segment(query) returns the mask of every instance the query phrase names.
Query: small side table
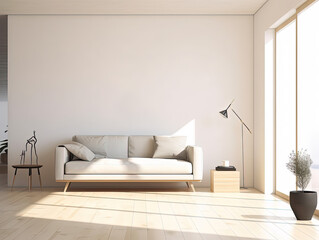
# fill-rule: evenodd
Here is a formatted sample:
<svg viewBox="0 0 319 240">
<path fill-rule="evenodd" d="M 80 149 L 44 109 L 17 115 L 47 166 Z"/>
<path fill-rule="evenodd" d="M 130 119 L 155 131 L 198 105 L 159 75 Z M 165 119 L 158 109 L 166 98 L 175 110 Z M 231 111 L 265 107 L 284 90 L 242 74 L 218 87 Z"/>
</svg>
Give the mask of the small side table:
<svg viewBox="0 0 319 240">
<path fill-rule="evenodd" d="M 15 179 L 15 178 L 17 174 L 18 169 L 29 169 L 28 186 L 28 190 L 30 191 L 32 187 L 32 171 L 33 169 L 37 169 L 41 190 L 42 192 L 42 185 L 40 173 L 40 168 L 44 165 L 36 165 L 32 164 L 34 165 L 12 165 L 12 166 L 15 170 L 14 176 L 11 189 L 11 192 L 14 185 Z"/>
<path fill-rule="evenodd" d="M 212 170 L 210 171 L 211 181 L 211 191 L 214 192 L 221 192 L 219 193 L 226 192 L 240 192 L 240 172 L 238 171 L 220 171 Z"/>
</svg>

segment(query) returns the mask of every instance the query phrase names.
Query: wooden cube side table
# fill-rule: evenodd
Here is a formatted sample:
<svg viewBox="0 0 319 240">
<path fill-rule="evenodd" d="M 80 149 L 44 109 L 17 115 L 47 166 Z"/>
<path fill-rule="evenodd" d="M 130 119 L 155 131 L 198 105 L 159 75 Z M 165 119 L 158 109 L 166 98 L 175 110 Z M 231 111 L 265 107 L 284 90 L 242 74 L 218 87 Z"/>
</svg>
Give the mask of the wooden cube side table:
<svg viewBox="0 0 319 240">
<path fill-rule="evenodd" d="M 229 192 L 240 192 L 240 172 L 238 171 L 220 171 L 212 170 L 210 171 L 211 183 L 211 191 L 216 193 L 218 192 L 222 193 Z"/>
</svg>

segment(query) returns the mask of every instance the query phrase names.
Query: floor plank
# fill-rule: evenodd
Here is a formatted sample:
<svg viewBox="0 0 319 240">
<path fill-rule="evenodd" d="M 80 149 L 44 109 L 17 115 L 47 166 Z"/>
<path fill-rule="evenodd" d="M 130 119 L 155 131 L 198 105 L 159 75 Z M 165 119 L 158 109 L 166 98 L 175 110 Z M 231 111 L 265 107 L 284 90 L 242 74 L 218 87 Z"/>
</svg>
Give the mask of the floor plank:
<svg viewBox="0 0 319 240">
<path fill-rule="evenodd" d="M 212 193 L 207 189 L 197 189 L 197 192 L 190 192 L 183 189 L 164 190 L 148 189 L 106 190 L 74 189 L 64 194 L 61 189 L 45 189 L 41 192 L 36 188 L 31 192 L 21 188 L 16 188 L 11 192 L 9 188 L 0 185 L 0 239 L 6 240 L 15 239 L 33 239 L 37 240 L 56 239 L 87 239 L 154 240 L 168 239 L 179 240 L 252 240 L 274 240 L 278 239 L 289 240 L 299 239 L 306 240 L 319 239 L 319 218 L 314 218 L 310 221 L 296 221 L 288 203 L 275 196 L 269 195 L 264 195 L 253 189 L 246 190 L 240 193 Z"/>
</svg>

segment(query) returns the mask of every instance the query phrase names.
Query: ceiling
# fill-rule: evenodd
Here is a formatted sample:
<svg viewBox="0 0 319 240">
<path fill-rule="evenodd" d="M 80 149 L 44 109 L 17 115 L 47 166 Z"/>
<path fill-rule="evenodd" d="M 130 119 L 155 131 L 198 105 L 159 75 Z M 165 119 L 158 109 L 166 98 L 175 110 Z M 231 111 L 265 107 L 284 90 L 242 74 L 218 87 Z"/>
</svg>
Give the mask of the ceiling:
<svg viewBox="0 0 319 240">
<path fill-rule="evenodd" d="M 256 12 L 267 0 L 0 0 L 0 15 L 17 14 L 199 14 L 197 15 L 204 14 L 241 14 L 246 15 L 255 14 Z"/>
</svg>

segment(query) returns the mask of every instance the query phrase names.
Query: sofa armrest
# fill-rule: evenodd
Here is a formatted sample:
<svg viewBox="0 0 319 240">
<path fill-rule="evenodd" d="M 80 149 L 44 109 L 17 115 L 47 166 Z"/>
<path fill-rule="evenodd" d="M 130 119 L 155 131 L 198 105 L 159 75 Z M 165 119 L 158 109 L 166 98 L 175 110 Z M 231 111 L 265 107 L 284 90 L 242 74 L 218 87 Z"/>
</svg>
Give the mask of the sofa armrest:
<svg viewBox="0 0 319 240">
<path fill-rule="evenodd" d="M 56 180 L 63 180 L 65 163 L 69 161 L 70 159 L 70 153 L 66 148 L 62 146 L 58 146 L 56 149 L 55 164 L 55 176 Z"/>
<path fill-rule="evenodd" d="M 195 146 L 189 146 L 187 147 L 187 151 L 188 161 L 192 162 L 194 180 L 199 180 L 201 181 L 203 177 L 203 152 L 201 147 Z"/>
</svg>

